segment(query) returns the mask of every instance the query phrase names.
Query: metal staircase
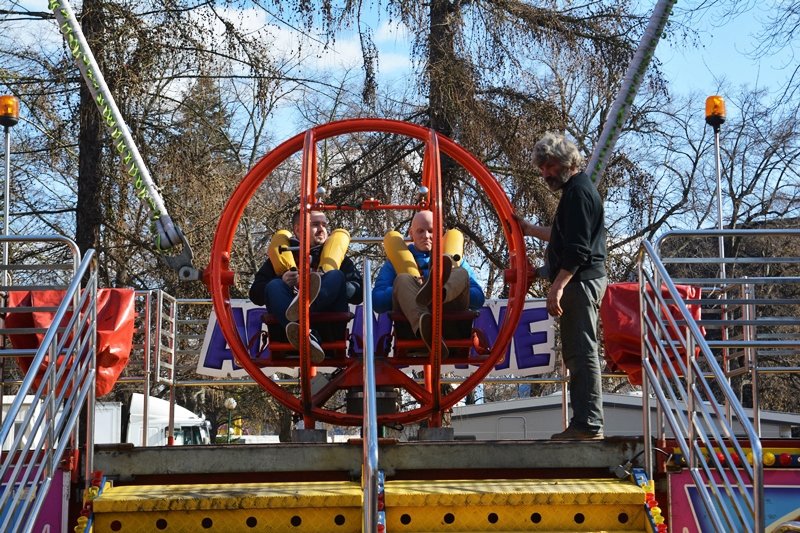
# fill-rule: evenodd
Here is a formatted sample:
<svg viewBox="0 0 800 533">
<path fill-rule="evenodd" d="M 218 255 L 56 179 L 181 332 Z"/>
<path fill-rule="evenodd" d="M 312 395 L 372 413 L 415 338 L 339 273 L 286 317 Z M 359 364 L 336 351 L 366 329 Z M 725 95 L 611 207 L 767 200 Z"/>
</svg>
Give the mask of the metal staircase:
<svg viewBox="0 0 800 533">
<path fill-rule="evenodd" d="M 0 397 L 10 394 L 13 399 L 3 415 L 0 438 L 3 447 L 0 477 L 2 484 L 0 495 L 0 532 L 32 531 L 54 480 L 65 471 L 78 471 L 78 461 L 82 461 L 84 478 L 89 481 L 93 466 L 93 432 L 85 430 L 85 438 L 79 432 L 79 418 L 85 407 L 94 405 L 97 279 L 91 250 L 81 261 L 79 251 L 73 242 L 61 237 L 30 236 L 26 237 L 2 237 L 0 242 L 26 253 L 13 253 L 9 256 L 24 258 L 2 266 L 3 284 L 2 322 L 0 328 L 3 346 L 0 352 L 4 369 Z M 7 306 L 11 292 L 63 290 L 63 299 L 57 307 Z M 35 312 L 54 313 L 51 328 L 41 329 L 32 324 L 24 327 L 12 326 L 16 314 Z M 30 370 L 19 380 L 7 379 L 12 358 L 30 358 Z M 31 338 L 36 348 L 14 348 L 10 341 L 14 336 Z M 88 409 L 87 428 L 91 428 L 93 409 Z M 80 457 L 76 451 L 82 447 L 90 452 Z"/>
<path fill-rule="evenodd" d="M 673 433 L 680 457 L 679 465 L 691 473 L 710 527 L 717 531 L 765 531 L 764 467 L 759 418 L 761 382 L 768 375 L 797 373 L 800 350 L 799 306 L 800 260 L 797 256 L 800 230 L 745 230 L 675 231 L 663 236 L 654 244 L 643 242 L 640 252 L 639 270 L 644 378 L 644 427 L 655 433 L 657 442 L 664 443 L 667 427 Z M 747 413 L 734 389 L 748 383 L 752 391 L 752 416 Z M 677 284 L 697 288 L 699 297 L 684 301 L 677 292 Z M 646 440 L 647 472 L 654 474 L 652 441 Z M 688 307 L 701 308 L 701 320 L 694 320 Z M 733 257 L 720 257 L 717 246 L 732 251 Z M 651 419 L 648 402 L 657 404 L 657 416 Z"/>
</svg>

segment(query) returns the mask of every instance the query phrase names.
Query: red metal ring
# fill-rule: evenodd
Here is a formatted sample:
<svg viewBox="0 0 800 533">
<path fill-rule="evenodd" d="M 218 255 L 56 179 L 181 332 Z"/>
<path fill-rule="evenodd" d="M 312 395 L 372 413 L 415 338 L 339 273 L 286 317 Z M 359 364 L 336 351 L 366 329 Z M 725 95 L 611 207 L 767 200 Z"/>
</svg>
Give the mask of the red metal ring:
<svg viewBox="0 0 800 533">
<path fill-rule="evenodd" d="M 314 405 L 310 393 L 310 364 L 302 358 L 301 368 L 302 394 L 306 396 L 305 401 L 292 395 L 270 379 L 249 357 L 245 341 L 241 339 L 234 324 L 230 301 L 229 284 L 232 277 L 227 265 L 237 226 L 247 205 L 259 186 L 278 165 L 304 147 L 304 142 L 310 139 L 314 142 L 346 133 L 377 132 L 397 134 L 418 139 L 430 145 L 435 144 L 476 179 L 488 196 L 497 213 L 509 247 L 510 269 L 517 274 L 509 282 L 508 308 L 490 355 L 468 378 L 452 391 L 439 399 L 439 386 L 426 390 L 403 378 L 403 373 L 397 369 L 397 385 L 405 388 L 420 401 L 420 407 L 407 411 L 381 415 L 378 424 L 407 423 L 430 417 L 436 418 L 473 390 L 505 354 L 523 309 L 527 288 L 525 284 L 527 265 L 523 236 L 513 216 L 514 211 L 504 191 L 485 166 L 467 151 L 448 138 L 416 124 L 386 119 L 350 119 L 321 125 L 290 138 L 260 160 L 242 180 L 227 203 L 219 220 L 212 248 L 211 258 L 204 277 L 208 285 L 219 326 L 238 364 L 250 374 L 255 381 L 289 409 L 318 420 L 340 425 L 361 425 L 362 415 L 340 413 Z M 436 226 L 441 229 L 441 183 L 429 187 Z M 301 186 L 304 200 L 313 202 L 316 175 L 308 179 L 304 174 Z M 317 158 L 306 149 L 303 157 L 304 167 L 314 169 Z M 434 357 L 434 369 L 440 372 L 440 358 Z M 347 372 L 360 372 L 360 366 L 349 366 Z M 438 166 L 439 156 L 432 153 L 436 161 L 428 163 Z M 434 378 L 429 386 L 440 381 Z"/>
</svg>

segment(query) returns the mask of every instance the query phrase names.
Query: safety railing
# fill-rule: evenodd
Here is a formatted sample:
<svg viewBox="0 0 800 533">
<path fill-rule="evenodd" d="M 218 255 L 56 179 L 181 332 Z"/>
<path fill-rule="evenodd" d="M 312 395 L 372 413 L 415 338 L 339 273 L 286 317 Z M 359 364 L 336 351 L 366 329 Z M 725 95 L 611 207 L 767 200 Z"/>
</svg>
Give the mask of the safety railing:
<svg viewBox="0 0 800 533">
<path fill-rule="evenodd" d="M 167 294 L 159 297 L 160 290 L 149 291 L 150 296 L 155 303 L 151 320 L 154 330 L 157 323 L 163 324 L 158 333 L 162 340 L 159 348 L 155 340 L 156 332 L 151 332 L 149 344 L 152 360 L 153 376 L 158 376 L 152 384 L 158 392 L 162 387 L 185 388 L 258 386 L 250 376 L 211 377 L 196 373 L 204 341 L 209 333 L 207 329 L 212 310 L 211 299 L 175 299 Z M 554 373 L 540 376 L 488 376 L 482 383 L 493 385 L 530 384 L 559 386 L 562 390 L 562 413 L 566 413 L 568 395 L 566 369 L 558 370 L 558 364 Z M 128 369 L 136 362 L 137 370 L 134 375 L 142 375 L 142 350 L 147 348 L 140 343 L 135 343 Z M 274 382 L 285 387 L 297 387 L 300 383 L 299 378 L 287 374 L 282 377 L 272 377 Z M 454 375 L 441 377 L 441 384 L 460 385 L 467 378 Z M 627 381 L 627 375 L 621 372 L 604 372 L 602 378 L 623 381 Z M 137 333 L 145 327 L 139 323 L 145 311 L 137 305 Z M 174 351 L 170 346 L 173 340 L 168 339 L 168 331 L 172 331 L 173 321 L 170 317 L 174 315 Z M 131 376 L 131 380 L 142 380 Z"/>
<path fill-rule="evenodd" d="M 700 308 L 701 319 L 697 323 L 704 329 L 707 343 L 717 357 L 727 378 L 753 408 L 753 424 L 760 437 L 763 382 L 783 379 L 778 375 L 800 374 L 800 245 L 800 229 L 756 229 L 742 230 L 675 231 L 662 236 L 654 245 L 659 257 L 675 283 L 699 289 L 700 296 L 685 302 Z M 718 243 L 721 238 L 727 256 L 718 258 Z"/>
<path fill-rule="evenodd" d="M 645 434 L 653 429 L 661 442 L 665 439 L 665 427 L 669 425 L 711 521 L 717 531 L 764 531 L 763 468 L 760 438 L 734 390 L 714 348 L 733 347 L 744 348 L 754 341 L 738 334 L 713 341 L 691 313 L 688 305 L 719 306 L 719 300 L 711 301 L 699 296 L 685 301 L 675 284 L 695 283 L 700 289 L 699 294 L 719 294 L 720 289 L 739 285 L 742 279 L 708 275 L 708 265 L 716 262 L 711 258 L 693 259 L 699 269 L 669 272 L 664 264 L 689 265 L 693 262 L 689 257 L 663 259 L 649 242 L 644 241 L 640 250 L 639 272 L 642 334 L 643 388 L 643 411 Z M 735 315 L 728 313 L 717 323 L 707 324 L 728 327 L 728 332 L 753 325 L 749 314 Z M 645 438 L 646 469 L 653 479 L 653 442 Z M 650 421 L 650 406 L 653 396 L 657 401 L 656 420 Z M 708 232 L 703 236 L 715 236 L 717 232 Z M 688 235 L 682 231 L 683 243 Z"/>
<path fill-rule="evenodd" d="M 0 441 L 4 448 L 0 470 L 2 489 L 0 496 L 0 531 L 31 531 L 60 466 L 70 451 L 75 454 L 81 444 L 79 437 L 79 417 L 86 411 L 84 478 L 88 483 L 93 466 L 93 422 L 95 385 L 97 277 L 94 268 L 93 251 L 89 251 L 79 265 L 80 254 L 73 242 L 62 237 L 4 237 L 7 242 L 28 247 L 44 246 L 46 252 L 56 255 L 20 254 L 16 257 L 50 257 L 33 265 L 29 260 L 3 265 L 4 272 L 16 273 L 1 286 L 4 296 L 2 333 L 4 362 L 6 357 L 29 358 L 29 369 L 13 387 L 13 398 L 0 428 Z M 21 294 L 27 291 L 62 291 L 57 297 L 58 305 L 36 305 L 36 300 L 22 301 L 13 306 L 8 305 L 11 292 Z M 19 319 L 36 311 L 53 313 L 49 329 Z M 35 347 L 14 348 L 12 339 L 22 345 Z"/>
<path fill-rule="evenodd" d="M 175 388 L 174 384 L 177 379 L 176 347 L 178 320 L 178 303 L 175 298 L 162 291 L 157 291 L 157 313 L 154 336 L 156 359 L 156 369 L 155 376 L 158 383 L 169 386 L 169 422 L 167 432 L 167 442 L 170 446 L 174 444 L 175 428 L 174 424 L 175 414 Z"/>
<path fill-rule="evenodd" d="M 363 427 L 363 459 L 362 470 L 363 514 L 362 531 L 368 533 L 378 532 L 379 515 L 378 500 L 379 485 L 377 405 L 373 342 L 373 325 L 371 320 L 363 320 L 364 351 L 363 368 L 363 414 L 364 418 Z M 363 284 L 363 298 L 364 312 L 366 316 L 372 316 L 372 299 L 370 282 L 371 278 L 371 262 L 367 259 L 364 263 Z"/>
</svg>

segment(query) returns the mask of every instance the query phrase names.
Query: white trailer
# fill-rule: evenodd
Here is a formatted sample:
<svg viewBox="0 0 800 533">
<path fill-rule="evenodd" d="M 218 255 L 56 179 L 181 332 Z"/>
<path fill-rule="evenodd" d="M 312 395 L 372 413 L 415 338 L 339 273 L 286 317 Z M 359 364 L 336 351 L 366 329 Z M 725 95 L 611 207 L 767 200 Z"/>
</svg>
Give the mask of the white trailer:
<svg viewBox="0 0 800 533">
<path fill-rule="evenodd" d="M 168 401 L 150 396 L 148 400 L 147 421 L 144 420 L 144 394 L 134 393 L 131 400 L 130 417 L 126 441 L 140 447 L 145 441 L 147 446 L 168 446 L 168 437 L 170 413 L 170 406 Z M 210 423 L 204 417 L 176 404 L 174 408 L 174 445 L 195 445 L 210 444 Z M 146 441 L 144 433 L 146 428 Z"/>
<path fill-rule="evenodd" d="M 95 406 L 94 435 L 95 444 L 112 444 L 121 442 L 122 414 L 122 404 L 118 402 L 98 402 Z M 34 402 L 34 395 L 26 395 L 23 400 L 22 408 L 18 413 L 12 431 L 2 446 L 2 451 L 8 451 L 13 443 L 16 434 L 23 431 L 24 435 L 21 440 L 21 445 L 25 444 L 29 439 L 33 438 L 39 443 L 42 432 L 41 426 L 34 434 L 29 427 L 22 427 L 29 411 L 33 409 L 33 418 L 35 419 L 43 408 L 42 401 Z M 5 419 L 9 408 L 15 397 L 14 395 L 3 395 L 3 419 Z"/>
<path fill-rule="evenodd" d="M 94 444 L 114 444 L 122 442 L 121 438 L 122 428 L 122 402 L 98 402 L 95 407 L 94 430 Z"/>
</svg>

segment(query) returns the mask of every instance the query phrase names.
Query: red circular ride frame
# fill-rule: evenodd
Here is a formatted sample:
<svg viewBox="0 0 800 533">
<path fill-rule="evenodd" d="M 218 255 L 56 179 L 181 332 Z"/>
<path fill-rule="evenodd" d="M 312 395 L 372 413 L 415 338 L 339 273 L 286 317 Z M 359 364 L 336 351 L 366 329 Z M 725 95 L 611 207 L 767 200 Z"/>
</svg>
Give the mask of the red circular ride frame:
<svg viewBox="0 0 800 533">
<path fill-rule="evenodd" d="M 267 376 L 250 358 L 248 351 L 235 326 L 230 303 L 229 287 L 234 275 L 229 269 L 230 253 L 237 226 L 248 203 L 260 185 L 280 163 L 303 149 L 305 140 L 317 141 L 343 134 L 361 132 L 378 132 L 402 135 L 426 142 L 428 150 L 433 144 L 435 153 L 426 153 L 427 158 L 436 157 L 430 164 L 434 175 L 438 178 L 439 150 L 452 158 L 476 179 L 488 196 L 498 215 L 509 246 L 510 267 L 508 273 L 509 293 L 507 311 L 490 355 L 468 378 L 452 391 L 440 398 L 438 389 L 441 357 L 434 357 L 433 369 L 437 375 L 429 385 L 435 385 L 430 395 L 419 400 L 421 406 L 408 411 L 379 415 L 378 424 L 407 423 L 430 417 L 435 419 L 474 389 L 504 355 L 520 317 L 526 296 L 527 263 L 523 236 L 518 223 L 513 219 L 514 211 L 505 193 L 486 167 L 471 154 L 450 139 L 419 125 L 387 119 L 350 119 L 321 125 L 299 134 L 284 142 L 259 161 L 241 181 L 222 212 L 214 238 L 210 262 L 204 273 L 211 295 L 219 326 L 238 364 L 248 372 L 253 379 L 286 407 L 311 418 L 338 425 L 361 425 L 363 416 L 334 411 L 313 405 L 311 397 L 303 400 L 289 393 Z M 435 226 L 441 227 L 440 183 L 436 183 L 431 199 L 435 218 Z M 301 358 L 301 391 L 308 396 L 310 389 L 310 362 Z M 398 370 L 398 385 L 408 388 L 409 380 Z M 300 190 L 308 192 L 311 186 L 304 172 Z"/>
</svg>

